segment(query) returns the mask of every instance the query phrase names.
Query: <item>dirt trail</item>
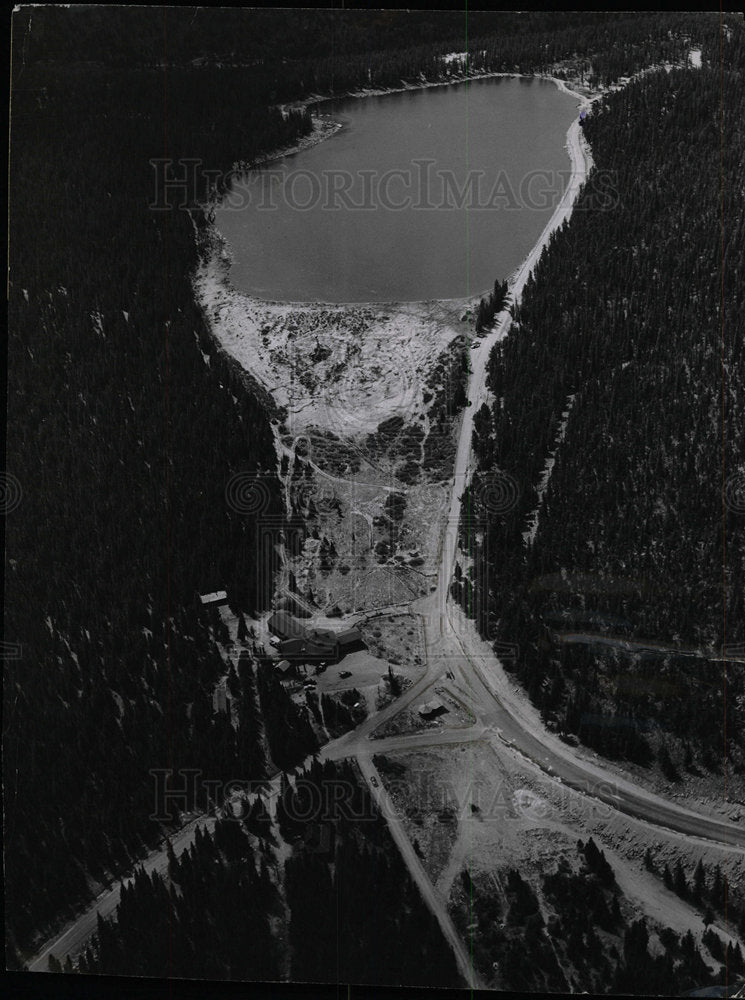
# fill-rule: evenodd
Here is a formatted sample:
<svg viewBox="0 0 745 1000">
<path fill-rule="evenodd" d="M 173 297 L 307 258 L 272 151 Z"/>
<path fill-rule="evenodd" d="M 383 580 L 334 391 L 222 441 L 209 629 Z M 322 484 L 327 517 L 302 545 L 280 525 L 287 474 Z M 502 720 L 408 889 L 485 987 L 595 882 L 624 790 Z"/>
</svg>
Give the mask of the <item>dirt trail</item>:
<svg viewBox="0 0 745 1000">
<path fill-rule="evenodd" d="M 197 294 L 218 341 L 287 409 L 293 431 L 301 433 L 310 423 L 354 436 L 404 407 L 407 417 L 420 413 L 420 376 L 448 343 L 463 331 L 457 324 L 465 302 L 404 303 L 371 308 L 259 302 L 237 294 L 226 284 L 226 261 L 217 251 L 200 269 L 195 283 Z M 588 787 L 604 778 L 619 791 L 610 797 L 620 803 L 622 796 L 633 796 L 635 790 L 597 766 L 591 766 L 549 738 L 519 698 L 512 697 L 491 647 L 485 652 L 460 621 L 450 618 L 447 596 L 455 565 L 460 499 L 470 476 L 474 414 L 486 397 L 486 366 L 491 348 L 506 335 L 511 318 L 507 308 L 500 313 L 478 352 L 471 355 L 472 371 L 468 392 L 471 405 L 463 412 L 449 506 L 440 553 L 438 583 L 431 596 L 411 603 L 411 610 L 424 616 L 427 650 L 424 675 L 398 701 L 368 718 L 359 729 L 329 744 L 321 754 L 329 758 L 355 756 L 375 798 L 381 802 L 380 783 L 370 757 L 379 748 L 367 741 L 371 731 L 421 697 L 446 670 L 454 670 L 461 689 L 472 691 L 472 704 L 483 707 L 476 725 L 467 730 L 402 736 L 380 741 L 379 750 L 481 740 L 485 725 L 519 747 L 525 759 L 538 764 L 544 778 L 555 768 Z M 371 381 L 364 376 L 364 395 L 374 409 L 360 420 L 358 384 L 353 377 L 319 396 L 316 385 L 295 378 L 306 341 L 312 347 L 318 335 L 339 334 L 335 350 L 357 345 L 361 330 L 376 340 L 375 349 L 386 361 Z M 552 232 L 569 217 L 576 197 L 591 168 L 592 159 L 577 120 L 566 135 L 573 170 L 566 192 L 535 246 L 511 278 L 508 305 L 517 301 Z M 479 986 L 470 959 L 441 898 L 424 871 L 399 817 L 389 810 L 387 818 L 393 836 L 415 880 L 452 947 L 462 973 L 471 986 Z M 95 931 L 98 912 L 109 916 L 119 902 L 119 888 L 102 893 L 89 909 L 43 947 L 29 965 L 30 971 L 47 971 L 48 956 L 79 952 Z M 742 831 L 660 801 L 667 811 L 714 838 L 731 836 L 733 844 L 743 840 Z M 197 821 L 209 829 L 215 820 L 200 816 L 171 839 L 177 854 L 192 842 Z M 659 820 L 659 806 L 648 796 L 636 796 L 636 809 L 653 823 Z M 143 862 L 146 871 L 166 871 L 168 857 L 164 846 Z M 598 96 L 586 99 L 555 78 L 555 83 L 588 107 Z M 286 320 L 296 324 L 295 343 L 289 342 L 284 326 Z M 287 452 L 278 438 L 278 456 Z"/>
</svg>

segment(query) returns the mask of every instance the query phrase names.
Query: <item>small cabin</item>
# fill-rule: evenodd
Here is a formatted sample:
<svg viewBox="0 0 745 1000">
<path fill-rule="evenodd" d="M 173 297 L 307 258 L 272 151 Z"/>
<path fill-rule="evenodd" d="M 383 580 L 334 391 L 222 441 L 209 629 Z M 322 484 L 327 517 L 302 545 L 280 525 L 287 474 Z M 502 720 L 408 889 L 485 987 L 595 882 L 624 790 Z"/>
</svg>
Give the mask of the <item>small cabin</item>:
<svg viewBox="0 0 745 1000">
<path fill-rule="evenodd" d="M 288 679 L 294 676 L 296 672 L 295 667 L 286 658 L 276 663 L 275 668 L 278 675 L 281 679 Z"/>
<path fill-rule="evenodd" d="M 215 592 L 199 595 L 199 600 L 202 607 L 216 607 L 214 608 L 225 606 L 228 604 L 227 591 L 221 590 Z"/>
<path fill-rule="evenodd" d="M 429 719 L 437 718 L 448 711 L 443 702 L 436 698 L 419 706 L 418 713 L 422 718 Z"/>
</svg>

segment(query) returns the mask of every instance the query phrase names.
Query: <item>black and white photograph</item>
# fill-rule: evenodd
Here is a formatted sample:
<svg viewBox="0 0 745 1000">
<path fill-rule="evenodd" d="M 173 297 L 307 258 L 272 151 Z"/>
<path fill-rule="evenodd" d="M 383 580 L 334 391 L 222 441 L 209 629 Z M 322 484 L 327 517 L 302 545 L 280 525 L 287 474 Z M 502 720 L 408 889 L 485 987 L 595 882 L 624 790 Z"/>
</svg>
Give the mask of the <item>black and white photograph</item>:
<svg viewBox="0 0 745 1000">
<path fill-rule="evenodd" d="M 5 532 L 3 655 L 3 814 L 6 972 L 13 997 L 244 997 L 354 998 L 561 995 L 745 997 L 745 20 L 738 10 L 520 10 L 18 4 L 10 21 L 7 422 L 0 500 Z"/>
</svg>

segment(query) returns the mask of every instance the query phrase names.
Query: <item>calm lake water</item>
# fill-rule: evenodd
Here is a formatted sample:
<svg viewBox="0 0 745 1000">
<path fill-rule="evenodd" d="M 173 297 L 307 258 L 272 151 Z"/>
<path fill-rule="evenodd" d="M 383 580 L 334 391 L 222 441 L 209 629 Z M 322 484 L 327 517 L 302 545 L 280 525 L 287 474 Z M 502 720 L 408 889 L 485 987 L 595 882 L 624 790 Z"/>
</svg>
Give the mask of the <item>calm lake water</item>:
<svg viewBox="0 0 745 1000">
<path fill-rule="evenodd" d="M 216 224 L 234 253 L 231 279 L 237 289 L 267 300 L 344 302 L 395 301 L 454 298 L 482 293 L 514 270 L 536 242 L 566 186 L 571 165 L 565 146 L 566 131 L 577 112 L 576 100 L 546 80 L 499 78 L 373 97 L 325 102 L 318 110 L 344 125 L 335 135 L 313 147 L 267 165 L 266 169 L 234 183 L 229 197 L 216 212 Z"/>
</svg>

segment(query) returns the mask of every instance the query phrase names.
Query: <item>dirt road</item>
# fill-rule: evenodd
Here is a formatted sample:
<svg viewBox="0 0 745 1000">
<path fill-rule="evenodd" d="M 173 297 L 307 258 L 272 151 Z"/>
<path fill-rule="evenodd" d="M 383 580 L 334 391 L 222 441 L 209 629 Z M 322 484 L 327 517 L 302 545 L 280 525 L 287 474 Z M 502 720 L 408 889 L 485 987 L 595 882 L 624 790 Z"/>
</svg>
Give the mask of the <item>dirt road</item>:
<svg viewBox="0 0 745 1000">
<path fill-rule="evenodd" d="M 63 960 L 67 954 L 75 955 L 84 949 L 86 943 L 96 930 L 98 913 L 103 917 L 109 917 L 115 910 L 119 902 L 120 894 L 119 883 L 101 893 L 93 904 L 80 916 L 49 942 L 44 947 L 28 965 L 29 972 L 48 972 L 48 959 L 51 954 Z M 211 831 L 216 820 L 208 816 L 201 816 L 192 820 L 170 839 L 176 855 L 181 854 L 193 841 L 197 825 Z M 151 854 L 139 864 L 149 874 L 166 872 L 169 864 L 164 840 L 163 846 Z M 132 877 L 133 871 L 125 880 Z"/>
<path fill-rule="evenodd" d="M 491 348 L 506 335 L 511 315 L 504 309 L 479 350 L 471 355 L 472 374 L 468 385 L 471 404 L 463 413 L 448 516 L 441 547 L 437 590 L 410 605 L 412 612 L 423 617 L 426 646 L 426 668 L 424 674 L 401 698 L 367 720 L 358 729 L 327 745 L 320 754 L 329 759 L 356 757 L 373 794 L 383 809 L 382 783 L 372 764 L 372 753 L 468 742 L 496 734 L 547 775 L 636 819 L 716 843 L 730 850 L 745 854 L 745 831 L 726 822 L 693 812 L 643 790 L 580 758 L 537 723 L 522 697 L 512 692 L 491 648 L 476 636 L 472 626 L 447 600 L 457 552 L 457 528 L 460 512 L 460 499 L 469 480 L 474 414 L 486 397 L 486 366 Z M 461 689 L 470 692 L 470 706 L 478 721 L 468 729 L 431 731 L 370 742 L 370 733 L 420 697 L 448 670 L 453 672 Z M 568 131 L 567 142 L 572 162 L 572 175 L 565 194 L 535 247 L 512 278 L 508 303 L 516 302 L 551 233 L 569 216 L 574 200 L 593 163 L 577 120 Z M 423 869 L 395 811 L 386 807 L 384 812 L 395 841 L 413 877 L 451 945 L 462 973 L 469 985 L 478 986 L 470 958 L 439 896 Z M 79 917 L 45 945 L 27 966 L 32 971 L 47 971 L 48 955 L 77 954 L 95 931 L 97 914 L 111 915 L 120 900 L 117 886 L 105 892 Z M 171 839 L 177 855 L 192 842 L 197 822 L 211 828 L 215 820 L 201 816 Z M 142 863 L 146 872 L 167 870 L 165 846 Z"/>
</svg>

